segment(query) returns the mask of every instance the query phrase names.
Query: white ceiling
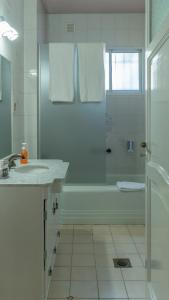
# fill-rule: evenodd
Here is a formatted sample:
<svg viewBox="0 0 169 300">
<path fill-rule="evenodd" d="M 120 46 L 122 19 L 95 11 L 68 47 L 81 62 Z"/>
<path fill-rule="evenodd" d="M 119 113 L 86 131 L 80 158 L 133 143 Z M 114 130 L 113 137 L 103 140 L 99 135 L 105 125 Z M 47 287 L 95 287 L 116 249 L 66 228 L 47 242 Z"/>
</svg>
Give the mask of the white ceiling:
<svg viewBox="0 0 169 300">
<path fill-rule="evenodd" d="M 43 0 L 47 11 L 49 13 L 144 13 L 145 9 L 145 0 Z"/>
</svg>

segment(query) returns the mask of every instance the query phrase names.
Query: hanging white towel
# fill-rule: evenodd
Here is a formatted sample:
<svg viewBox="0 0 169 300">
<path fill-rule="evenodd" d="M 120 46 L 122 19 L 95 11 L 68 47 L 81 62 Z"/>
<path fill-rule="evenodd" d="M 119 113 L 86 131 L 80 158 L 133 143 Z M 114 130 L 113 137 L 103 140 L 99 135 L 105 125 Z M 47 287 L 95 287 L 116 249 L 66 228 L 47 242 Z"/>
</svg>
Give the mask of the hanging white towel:
<svg viewBox="0 0 169 300">
<path fill-rule="evenodd" d="M 100 43 L 82 43 L 78 45 L 79 68 L 79 78 L 80 98 L 81 102 L 100 102 L 104 100 L 105 96 L 105 76 L 104 59 L 105 45 Z"/>
<path fill-rule="evenodd" d="M 144 183 L 130 182 L 117 182 L 116 184 L 120 191 L 140 191 L 145 189 L 145 185 Z"/>
<path fill-rule="evenodd" d="M 68 43 L 52 43 L 50 44 L 49 45 L 49 70 L 50 74 L 49 93 L 49 97 L 52 102 L 72 102 L 74 99 L 74 44 Z"/>
</svg>

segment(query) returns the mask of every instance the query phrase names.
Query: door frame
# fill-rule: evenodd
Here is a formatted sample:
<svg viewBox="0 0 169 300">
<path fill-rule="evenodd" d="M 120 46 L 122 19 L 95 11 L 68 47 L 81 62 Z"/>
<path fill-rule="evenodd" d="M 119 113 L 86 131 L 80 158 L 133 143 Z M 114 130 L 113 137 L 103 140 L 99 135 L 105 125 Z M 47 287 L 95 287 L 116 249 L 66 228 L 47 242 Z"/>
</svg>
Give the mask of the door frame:
<svg viewBox="0 0 169 300">
<path fill-rule="evenodd" d="M 151 65 L 152 61 L 155 56 L 163 46 L 169 39 L 169 13 L 159 31 L 154 38 L 150 44 L 150 36 L 151 22 L 150 18 L 151 8 L 151 0 L 146 0 L 146 55 L 145 59 L 146 65 L 145 69 L 146 71 L 146 125 L 146 139 L 147 147 L 150 148 L 150 142 L 151 122 L 150 118 L 151 108 Z M 152 288 L 151 281 L 151 182 L 147 174 L 147 166 L 146 169 L 146 258 L 147 280 L 148 284 L 147 285 L 147 294 L 148 300 L 161 300 L 156 298 L 155 294 Z M 146 164 L 151 160 L 151 154 L 147 151 Z"/>
</svg>

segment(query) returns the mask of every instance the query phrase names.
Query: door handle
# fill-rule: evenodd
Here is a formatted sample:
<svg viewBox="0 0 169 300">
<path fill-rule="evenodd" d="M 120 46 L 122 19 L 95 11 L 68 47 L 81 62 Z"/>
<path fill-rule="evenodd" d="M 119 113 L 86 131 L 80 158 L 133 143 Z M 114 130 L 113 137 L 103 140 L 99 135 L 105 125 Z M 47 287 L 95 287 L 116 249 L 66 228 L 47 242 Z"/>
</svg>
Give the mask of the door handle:
<svg viewBox="0 0 169 300">
<path fill-rule="evenodd" d="M 50 276 L 51 277 L 53 272 L 51 266 L 48 271 L 48 276 Z"/>
<path fill-rule="evenodd" d="M 145 142 L 141 142 L 140 147 L 141 145 L 141 148 L 145 149 L 150 155 L 151 153 L 151 151 L 148 147 L 147 143 Z"/>
<path fill-rule="evenodd" d="M 112 153 L 112 149 L 111 148 L 107 148 L 106 151 L 106 153 L 111 154 Z"/>
</svg>

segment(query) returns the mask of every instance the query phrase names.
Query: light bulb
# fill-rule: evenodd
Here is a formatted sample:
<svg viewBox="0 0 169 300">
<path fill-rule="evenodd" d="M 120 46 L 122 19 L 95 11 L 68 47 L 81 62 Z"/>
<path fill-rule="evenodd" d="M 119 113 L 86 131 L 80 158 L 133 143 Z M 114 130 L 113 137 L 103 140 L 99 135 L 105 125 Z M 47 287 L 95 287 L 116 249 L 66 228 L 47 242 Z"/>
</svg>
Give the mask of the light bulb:
<svg viewBox="0 0 169 300">
<path fill-rule="evenodd" d="M 11 41 L 13 41 L 18 38 L 19 35 L 18 32 L 5 21 L 1 21 L 0 24 L 0 37 L 3 38 L 1 37 L 6 37 Z"/>
</svg>

